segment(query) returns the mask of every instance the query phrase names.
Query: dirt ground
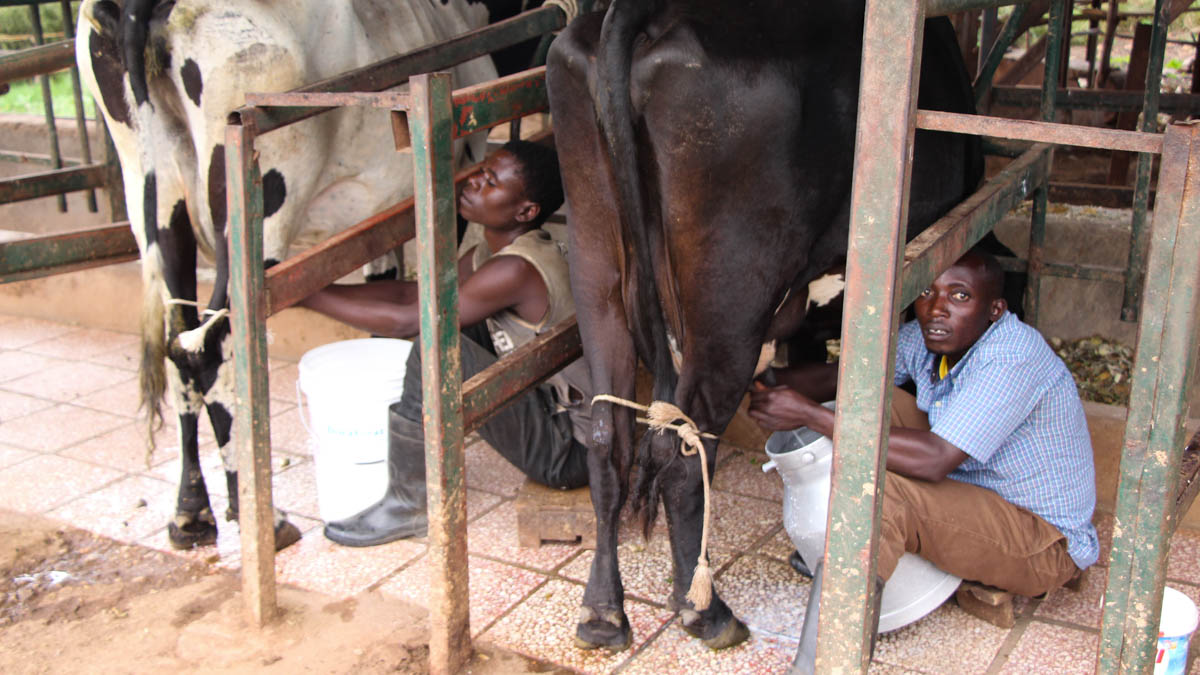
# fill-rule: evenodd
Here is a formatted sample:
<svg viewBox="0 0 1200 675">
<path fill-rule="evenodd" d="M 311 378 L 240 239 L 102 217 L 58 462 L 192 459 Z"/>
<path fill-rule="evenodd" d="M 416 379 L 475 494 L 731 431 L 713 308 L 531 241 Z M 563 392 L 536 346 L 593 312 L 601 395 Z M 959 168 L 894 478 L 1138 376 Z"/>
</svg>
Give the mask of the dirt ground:
<svg viewBox="0 0 1200 675">
<path fill-rule="evenodd" d="M 0 672 L 8 674 L 81 672 L 160 673 L 224 672 L 233 673 L 428 673 L 428 614 L 424 609 L 370 592 L 344 601 L 290 587 L 279 587 L 280 618 L 262 631 L 251 627 L 243 615 L 239 577 L 233 573 L 145 548 L 118 543 L 46 519 L 0 510 Z M 480 674 L 557 672 L 554 667 L 532 662 L 517 655 L 479 645 L 467 672 Z"/>
</svg>

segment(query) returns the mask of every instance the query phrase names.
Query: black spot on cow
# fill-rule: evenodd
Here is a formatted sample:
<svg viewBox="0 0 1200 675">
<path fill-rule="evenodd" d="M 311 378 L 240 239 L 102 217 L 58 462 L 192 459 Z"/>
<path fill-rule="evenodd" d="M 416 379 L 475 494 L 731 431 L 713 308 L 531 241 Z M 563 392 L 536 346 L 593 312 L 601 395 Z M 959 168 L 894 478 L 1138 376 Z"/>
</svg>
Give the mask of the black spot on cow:
<svg viewBox="0 0 1200 675">
<path fill-rule="evenodd" d="M 271 169 L 263 177 L 263 190 L 264 218 L 271 216 L 281 208 L 286 198 L 287 189 L 284 177 L 277 169 Z"/>
<path fill-rule="evenodd" d="M 206 406 L 211 423 L 214 430 L 214 434 L 219 447 L 225 446 L 230 440 L 230 431 L 232 424 L 232 416 L 225 406 L 217 402 L 210 402 Z"/>
<path fill-rule="evenodd" d="M 124 86 L 123 82 L 125 71 L 121 63 L 120 52 L 114 33 L 107 30 L 91 32 L 89 39 L 89 51 L 91 56 L 92 70 L 102 96 L 104 106 L 113 120 L 126 125 L 130 125 L 130 115 L 124 94 Z M 113 3 L 100 3 L 94 7 L 94 12 L 99 13 L 101 9 Z M 101 26 L 106 26 L 109 20 L 101 20 Z"/>
<path fill-rule="evenodd" d="M 145 242 L 149 243 L 158 241 L 157 222 L 157 201 L 156 175 L 152 170 L 144 176 L 142 209 L 144 221 Z"/>
<path fill-rule="evenodd" d="M 188 97 L 195 105 L 200 106 L 200 98 L 203 87 L 202 78 L 198 64 L 193 60 L 189 58 L 185 62 L 180 71 L 183 84 Z"/>
<path fill-rule="evenodd" d="M 173 298 L 195 298 L 196 291 L 195 274 L 197 251 L 195 236 L 185 202 L 181 198 L 173 206 L 167 228 L 158 232 L 158 241 L 163 258 L 165 275 L 164 281 Z M 184 312 L 186 325 L 192 325 L 195 320 L 195 308 L 185 307 Z"/>
<path fill-rule="evenodd" d="M 208 177 L 208 190 L 209 208 L 212 216 L 213 226 L 216 233 L 221 234 L 225 233 L 227 216 L 225 172 L 225 156 L 223 143 L 214 146 L 209 162 Z"/>
</svg>

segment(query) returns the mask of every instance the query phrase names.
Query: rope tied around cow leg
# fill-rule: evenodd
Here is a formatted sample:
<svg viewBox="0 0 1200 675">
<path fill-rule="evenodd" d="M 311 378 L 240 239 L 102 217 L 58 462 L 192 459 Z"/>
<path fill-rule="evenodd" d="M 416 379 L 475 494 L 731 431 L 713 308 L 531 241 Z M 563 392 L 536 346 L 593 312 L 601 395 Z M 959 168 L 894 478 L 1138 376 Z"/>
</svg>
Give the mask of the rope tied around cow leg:
<svg viewBox="0 0 1200 675">
<path fill-rule="evenodd" d="M 699 454 L 704 494 L 704 509 L 700 550 L 691 585 L 686 597 L 697 610 L 706 610 L 710 605 L 712 593 L 712 574 L 707 555 L 707 547 L 711 509 L 710 486 L 706 454 L 702 438 L 716 439 L 717 435 L 700 431 L 694 421 L 675 405 L 665 401 L 653 401 L 649 407 L 608 394 L 598 394 L 592 400 L 593 404 L 598 401 L 605 401 L 645 412 L 647 416 L 636 420 L 647 424 L 651 429 L 660 433 L 666 430 L 676 431 L 682 441 L 680 451 L 685 456 Z"/>
</svg>

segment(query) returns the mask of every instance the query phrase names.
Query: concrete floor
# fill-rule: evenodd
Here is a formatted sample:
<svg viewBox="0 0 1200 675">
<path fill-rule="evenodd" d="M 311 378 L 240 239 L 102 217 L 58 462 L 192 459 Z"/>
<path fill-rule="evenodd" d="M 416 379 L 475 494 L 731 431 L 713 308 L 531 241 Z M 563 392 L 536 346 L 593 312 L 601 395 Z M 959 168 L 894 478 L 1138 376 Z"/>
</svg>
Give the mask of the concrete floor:
<svg viewBox="0 0 1200 675">
<path fill-rule="evenodd" d="M 624 653 L 584 652 L 572 646 L 573 626 L 593 553 L 576 545 L 546 544 L 534 550 L 517 545 L 514 500 L 523 477 L 480 440 L 467 448 L 471 623 L 474 638 L 579 672 L 782 673 L 794 653 L 810 585 L 785 562 L 792 548 L 781 526 L 781 480 L 760 470 L 766 455 L 757 452 L 723 449 L 714 488 L 715 510 L 712 556 L 719 592 L 753 631 L 750 641 L 715 654 L 685 634 L 664 604 L 670 587 L 670 562 L 663 530 L 647 544 L 628 527 L 619 547 L 635 644 Z M 178 471 L 177 442 L 170 428 L 159 433 L 159 448 L 146 462 L 137 408 L 136 335 L 0 313 L 0 508 L 45 515 L 128 543 L 169 551 L 164 528 L 172 512 Z M 1112 517 L 1096 515 L 1105 549 L 1079 592 L 1058 590 L 1041 599 L 1019 601 L 1017 625 L 1005 631 L 968 615 L 951 600 L 925 618 L 880 639 L 871 673 L 1093 673 Z M 300 420 L 295 391 L 296 362 L 271 361 L 271 416 L 275 499 L 305 534 L 300 542 L 277 555 L 277 580 L 340 598 L 374 590 L 424 604 L 426 543 L 418 539 L 363 550 L 338 547 L 322 537 L 312 444 Z M 1200 533 L 1182 529 L 1172 540 L 1168 584 L 1200 602 Z M 238 528 L 223 522 L 217 548 L 178 554 L 229 567 L 239 566 Z M 211 434 L 202 433 L 202 454 L 216 513 L 224 511 L 224 486 Z"/>
</svg>

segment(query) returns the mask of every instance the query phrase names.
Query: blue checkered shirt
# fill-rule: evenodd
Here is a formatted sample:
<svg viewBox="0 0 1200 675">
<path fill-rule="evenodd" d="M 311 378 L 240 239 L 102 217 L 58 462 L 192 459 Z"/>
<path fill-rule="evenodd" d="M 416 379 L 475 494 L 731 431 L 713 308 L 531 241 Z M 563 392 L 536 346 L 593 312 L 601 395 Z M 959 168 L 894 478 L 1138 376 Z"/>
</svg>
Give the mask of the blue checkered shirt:
<svg viewBox="0 0 1200 675">
<path fill-rule="evenodd" d="M 1067 539 L 1069 554 L 1081 570 L 1095 563 L 1100 552 L 1097 535 L 1091 520 L 1096 502 L 1094 459 L 1085 417 L 1072 375 L 1038 332 L 1008 312 L 994 323 L 942 380 L 937 376 L 940 357 L 927 351 L 917 321 L 907 323 L 899 330 L 895 377 L 896 386 L 913 379 L 917 386 L 917 407 L 928 414 L 931 431 L 967 454 L 968 458 L 947 477 L 992 490 L 1009 502 L 1033 512 L 1057 528 Z"/>
</svg>

